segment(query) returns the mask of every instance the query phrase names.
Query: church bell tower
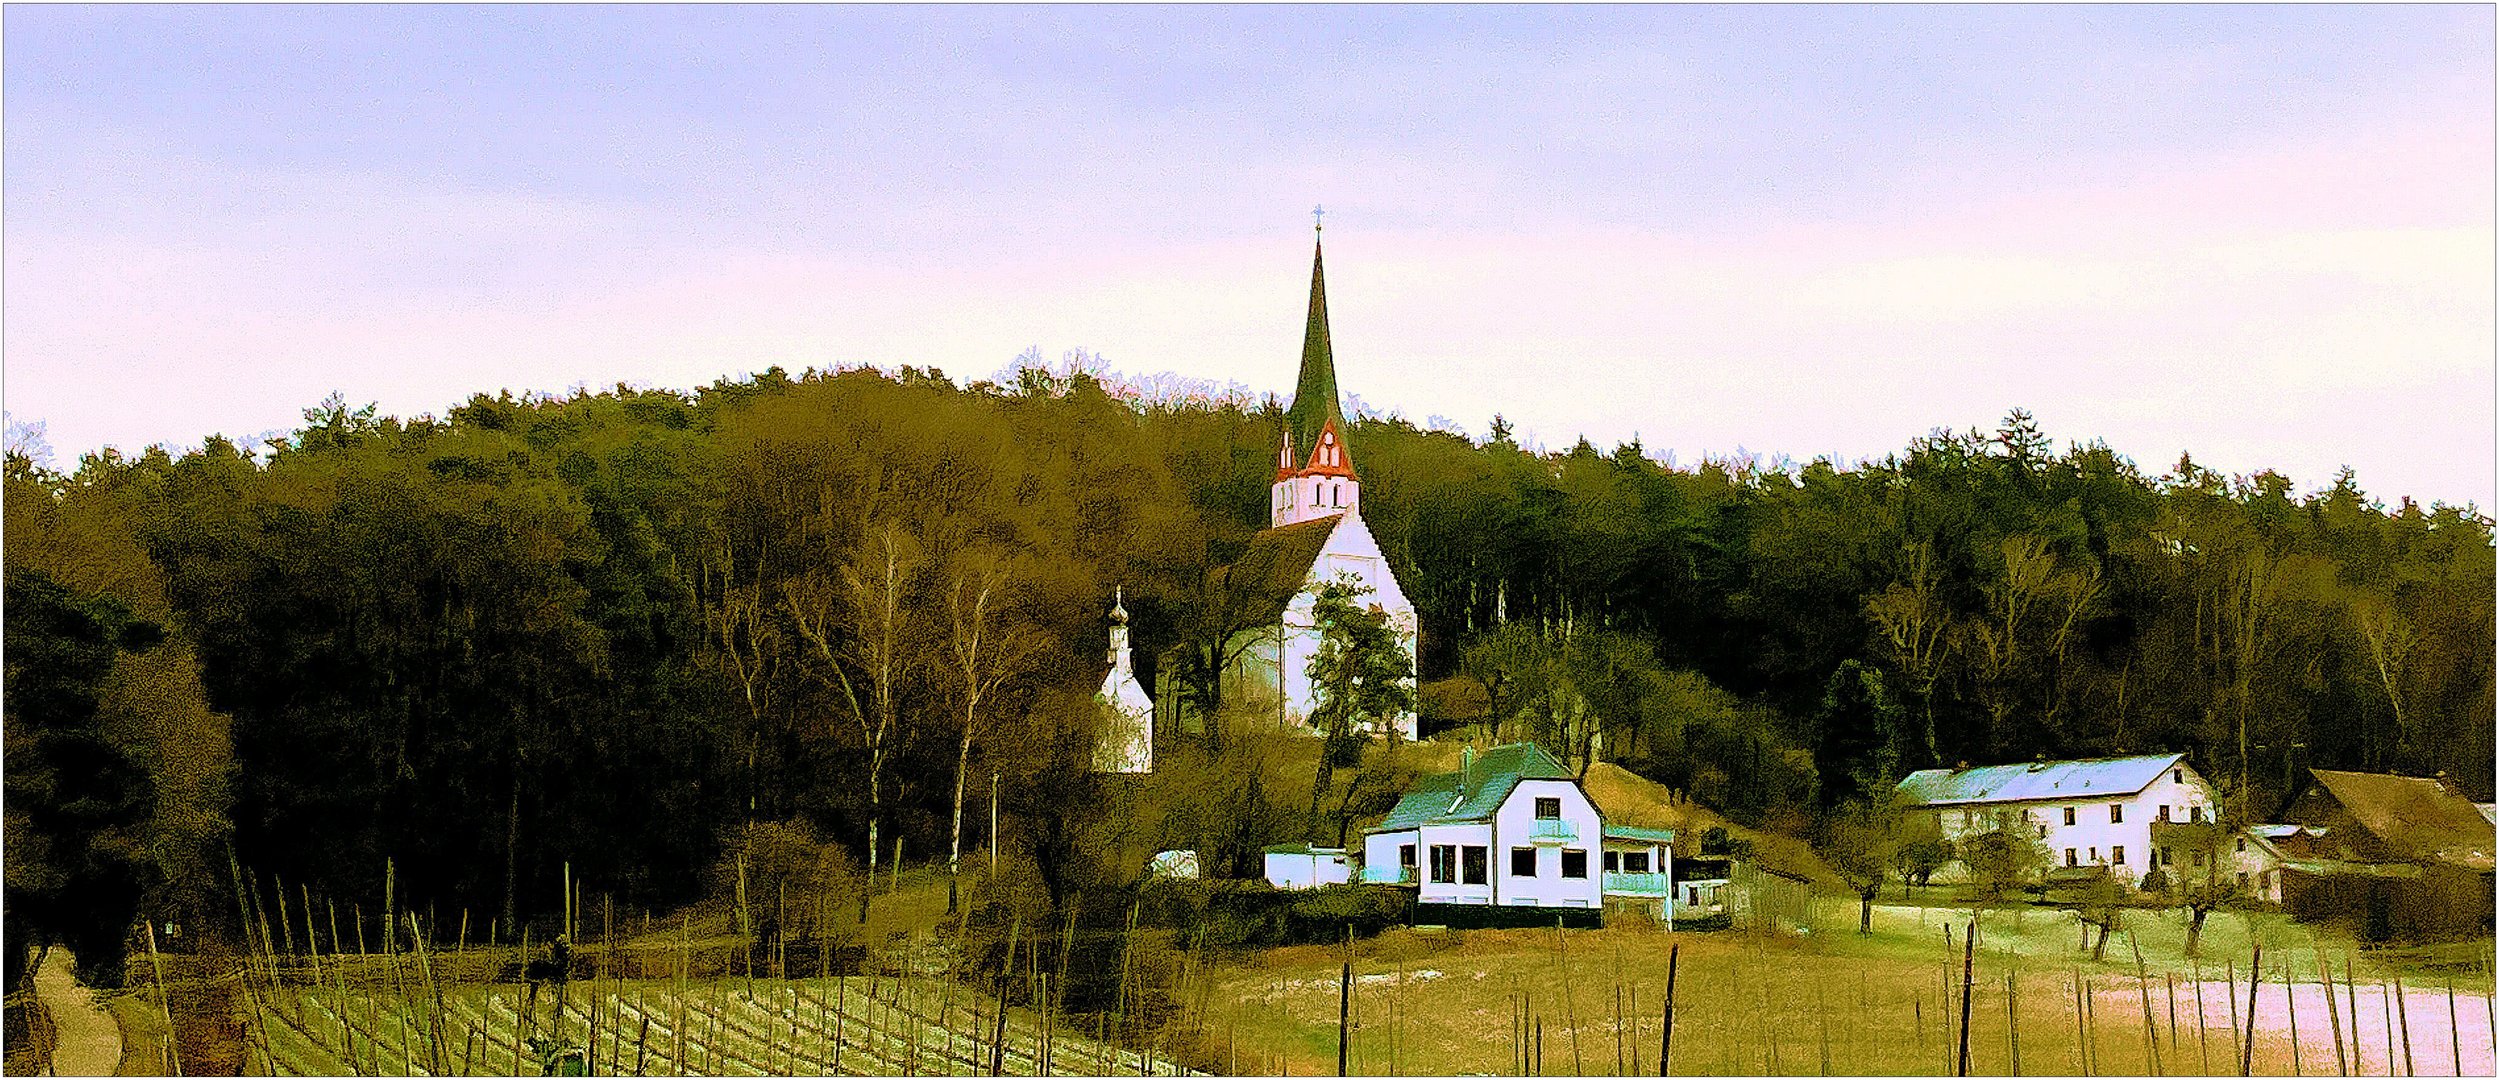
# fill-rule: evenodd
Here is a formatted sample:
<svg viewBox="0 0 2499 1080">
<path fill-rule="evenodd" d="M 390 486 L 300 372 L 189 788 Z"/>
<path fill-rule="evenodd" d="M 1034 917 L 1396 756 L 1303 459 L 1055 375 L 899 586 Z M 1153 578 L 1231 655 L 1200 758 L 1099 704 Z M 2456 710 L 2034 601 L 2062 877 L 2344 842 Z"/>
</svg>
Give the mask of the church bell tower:
<svg viewBox="0 0 2499 1080">
<path fill-rule="evenodd" d="M 1286 414 L 1279 450 L 1277 476 L 1271 487 L 1271 528 L 1358 512 L 1359 480 L 1352 466 L 1346 440 L 1350 426 L 1342 416 L 1333 365 L 1324 284 L 1323 250 L 1315 237 L 1313 271 L 1303 354 L 1295 396 Z"/>
</svg>

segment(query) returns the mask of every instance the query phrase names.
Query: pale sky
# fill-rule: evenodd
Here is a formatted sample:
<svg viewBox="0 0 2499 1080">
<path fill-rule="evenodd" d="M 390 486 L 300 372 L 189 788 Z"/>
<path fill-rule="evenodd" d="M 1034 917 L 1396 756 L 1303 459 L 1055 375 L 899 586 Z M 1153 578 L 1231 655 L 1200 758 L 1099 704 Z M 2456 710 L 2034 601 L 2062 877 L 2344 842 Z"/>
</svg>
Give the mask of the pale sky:
<svg viewBox="0 0 2499 1080">
<path fill-rule="evenodd" d="M 1496 411 L 1547 446 L 1641 438 L 1652 454 L 1881 457 L 1934 427 L 1989 427 L 2020 405 L 2060 444 L 2099 437 L 2155 474 L 2186 452 L 2226 474 L 2276 468 L 2307 492 L 2350 464 L 2373 497 L 2495 506 L 2494 8 L 2477 6 L 1483 8 L 7 7 L 0 19 L 6 410 L 43 425 L 61 465 L 82 451 L 284 430 L 332 390 L 400 415 L 442 411 L 475 391 L 698 385 L 771 366 L 920 365 L 986 377 L 1028 347 L 1093 350 L 1114 366 L 1290 393 L 1300 346 L 1313 204 L 1327 205 L 1329 291 L 1341 385 L 1374 407 L 1484 431 Z"/>
</svg>

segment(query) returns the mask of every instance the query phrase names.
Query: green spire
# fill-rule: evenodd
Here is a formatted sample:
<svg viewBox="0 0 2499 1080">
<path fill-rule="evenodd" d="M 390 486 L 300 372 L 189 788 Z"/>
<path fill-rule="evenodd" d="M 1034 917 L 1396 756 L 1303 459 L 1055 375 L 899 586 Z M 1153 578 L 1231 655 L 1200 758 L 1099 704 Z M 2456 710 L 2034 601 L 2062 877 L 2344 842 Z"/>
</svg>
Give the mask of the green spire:
<svg viewBox="0 0 2499 1080">
<path fill-rule="evenodd" d="M 1292 447 L 1297 463 L 1306 462 L 1326 421 L 1334 419 L 1341 437 L 1350 437 L 1349 427 L 1341 413 L 1332 356 L 1324 286 L 1323 260 L 1320 245 L 1314 240 L 1314 262 L 1304 348 L 1295 395 L 1285 419 L 1293 440 Z"/>
</svg>

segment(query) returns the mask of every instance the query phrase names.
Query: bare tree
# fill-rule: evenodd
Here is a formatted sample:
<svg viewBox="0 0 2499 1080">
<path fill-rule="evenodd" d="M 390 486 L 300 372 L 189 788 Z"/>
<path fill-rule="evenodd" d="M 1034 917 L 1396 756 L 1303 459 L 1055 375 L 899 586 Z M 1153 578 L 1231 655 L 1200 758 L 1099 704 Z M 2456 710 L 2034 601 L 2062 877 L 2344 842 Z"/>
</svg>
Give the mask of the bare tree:
<svg viewBox="0 0 2499 1080">
<path fill-rule="evenodd" d="M 905 598 L 917 574 L 929 560 L 918 541 L 897 523 L 890 520 L 869 526 L 841 571 L 838 589 L 821 571 L 810 570 L 783 583 L 782 599 L 795 629 L 808 648 L 810 674 L 840 698 L 856 721 L 868 760 L 867 789 L 870 806 L 868 833 L 869 870 L 877 868 L 883 819 L 883 771 L 897 732 L 896 690 L 913 663 L 905 650 L 908 627 Z M 868 700 L 863 702 L 849 672 L 855 667 L 867 684 Z"/>
<path fill-rule="evenodd" d="M 782 655 L 782 631 L 769 612 L 760 565 L 754 569 L 752 580 L 740 582 L 733 546 L 724 539 L 718 543 L 711 564 L 705 567 L 705 577 L 713 579 L 703 614 L 717 655 L 741 692 L 750 720 L 745 749 L 745 770 L 748 787 L 747 811 L 750 821 L 756 816 L 760 745 L 768 691 Z"/>
<path fill-rule="evenodd" d="M 963 811 L 969 758 L 974 746 L 993 719 L 983 708 L 1005 682 L 1023 673 L 1040 650 L 1044 638 L 1027 623 L 1002 618 L 1008 599 L 1009 574 L 1003 556 L 992 549 L 975 549 L 958 556 L 949 598 L 951 670 L 960 680 L 957 686 L 962 712 L 953 800 L 949 873 L 949 912 L 958 904 Z"/>
</svg>

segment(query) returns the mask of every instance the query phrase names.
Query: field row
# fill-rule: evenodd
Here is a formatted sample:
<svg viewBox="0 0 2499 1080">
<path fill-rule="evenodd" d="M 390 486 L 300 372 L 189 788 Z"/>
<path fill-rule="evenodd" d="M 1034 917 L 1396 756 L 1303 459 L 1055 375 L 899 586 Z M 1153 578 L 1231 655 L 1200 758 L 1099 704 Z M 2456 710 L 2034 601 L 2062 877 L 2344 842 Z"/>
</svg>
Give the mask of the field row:
<svg viewBox="0 0 2499 1080">
<path fill-rule="evenodd" d="M 1186 1071 L 1152 1053 L 1126 1049 L 1062 1028 L 1058 1018 L 1010 1007 L 1000 1038 L 996 1001 L 937 979 L 858 976 L 805 980 L 714 980 L 681 988 L 665 980 L 577 983 L 562 993 L 510 984 L 445 986 L 438 999 L 420 986 L 376 991 L 285 987 L 254 1011 L 258 1028 L 246 1034 L 256 1070 L 278 1075 L 535 1075 L 544 1065 L 541 1049 L 561 1044 L 586 1055 L 592 1073 L 607 1075 L 959 1075 L 991 1073 L 997 1046 L 1004 1044 L 996 1069 L 1006 1075 L 1180 1075 Z"/>
</svg>

